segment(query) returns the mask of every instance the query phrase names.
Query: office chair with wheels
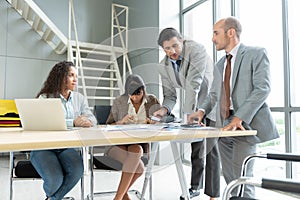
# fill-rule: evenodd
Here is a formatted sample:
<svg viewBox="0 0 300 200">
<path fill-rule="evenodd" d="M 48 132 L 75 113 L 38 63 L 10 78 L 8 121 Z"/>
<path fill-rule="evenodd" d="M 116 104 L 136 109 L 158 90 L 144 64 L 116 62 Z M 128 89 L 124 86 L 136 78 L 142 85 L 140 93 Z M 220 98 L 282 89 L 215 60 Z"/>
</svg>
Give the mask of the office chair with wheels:
<svg viewBox="0 0 300 200">
<path fill-rule="evenodd" d="M 121 171 L 122 169 L 122 163 L 108 156 L 104 155 L 104 148 L 102 147 L 89 147 L 90 159 L 90 193 L 87 198 L 93 200 L 95 196 L 101 196 L 112 195 L 116 193 L 116 191 L 96 192 L 94 192 L 95 183 L 94 178 L 94 173 L 97 171 Z M 110 112 L 111 106 L 107 105 L 95 105 L 94 108 L 94 114 L 97 120 L 99 125 L 101 125 L 105 124 Z M 144 152 L 144 156 L 141 158 L 145 166 L 147 165 L 148 161 L 148 154 L 150 147 L 151 149 L 150 144 L 145 144 L 145 148 L 143 149 L 148 149 L 147 152 Z M 137 190 L 130 190 L 127 192 L 135 194 L 140 200 L 141 197 L 141 193 Z M 152 199 L 152 180 L 150 176 L 149 193 L 150 199 Z"/>
<path fill-rule="evenodd" d="M 286 153 L 280 154 L 268 153 L 270 154 L 256 154 L 246 157 L 243 163 L 242 172 L 241 171 L 242 176 L 238 179 L 234 180 L 227 185 L 224 191 L 222 200 L 254 200 L 250 198 L 243 197 L 243 185 L 250 185 L 261 188 L 274 191 L 285 194 L 293 197 L 300 198 L 300 182 L 290 179 L 278 179 L 264 178 L 258 179 L 254 177 L 247 177 L 245 176 L 248 163 L 252 160 L 256 158 L 261 158 L 275 160 L 287 161 L 296 162 L 300 162 L 300 155 Z M 238 196 L 231 196 L 231 191 L 238 187 L 239 187 L 239 192 Z"/>
</svg>

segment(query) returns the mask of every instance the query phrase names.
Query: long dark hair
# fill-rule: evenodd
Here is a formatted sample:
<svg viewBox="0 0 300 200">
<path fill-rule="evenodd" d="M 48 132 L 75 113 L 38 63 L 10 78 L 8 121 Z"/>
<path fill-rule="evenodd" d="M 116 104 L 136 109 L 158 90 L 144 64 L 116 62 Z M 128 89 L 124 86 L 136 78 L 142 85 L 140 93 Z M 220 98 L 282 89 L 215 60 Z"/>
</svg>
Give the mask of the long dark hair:
<svg viewBox="0 0 300 200">
<path fill-rule="evenodd" d="M 56 64 L 55 65 L 50 72 L 42 88 L 36 97 L 38 97 L 42 94 L 45 94 L 47 98 L 51 97 L 56 98 L 58 98 L 60 95 L 63 84 L 66 84 L 69 70 L 70 67 L 74 66 L 73 62 L 65 61 L 63 61 Z"/>
</svg>

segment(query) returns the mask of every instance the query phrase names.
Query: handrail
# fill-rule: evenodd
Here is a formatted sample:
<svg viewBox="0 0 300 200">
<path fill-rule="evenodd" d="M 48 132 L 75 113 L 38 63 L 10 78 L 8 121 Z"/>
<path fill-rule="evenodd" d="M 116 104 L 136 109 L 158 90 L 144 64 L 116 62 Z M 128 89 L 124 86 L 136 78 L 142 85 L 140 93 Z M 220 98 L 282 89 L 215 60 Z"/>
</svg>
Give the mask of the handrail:
<svg viewBox="0 0 300 200">
<path fill-rule="evenodd" d="M 76 66 L 78 66 L 80 71 L 81 76 L 84 76 L 83 71 L 81 56 L 79 45 L 77 30 L 77 28 L 75 18 L 73 2 L 72 0 L 69 0 L 69 6 L 71 7 L 71 11 L 73 26 L 75 38 L 76 48 Z M 85 97 L 87 96 L 86 87 L 84 78 L 81 78 L 82 83 L 83 93 Z M 70 32 L 69 35 L 70 37 Z"/>
<path fill-rule="evenodd" d="M 68 41 L 64 34 L 59 30 L 56 26 L 46 15 L 32 0 L 24 0 L 24 3 L 28 5 L 28 6 L 36 16 L 40 18 L 44 23 L 46 25 L 49 27 L 51 27 L 51 31 L 54 33 L 61 42 L 62 44 L 56 44 L 56 47 L 52 46 L 54 45 L 49 42 L 53 42 L 45 39 L 45 41 L 49 43 L 49 45 L 53 47 L 58 54 L 63 54 L 66 50 L 67 45 L 67 41 Z M 26 17 L 30 17 L 26 14 L 30 13 L 28 11 L 24 11 L 18 7 L 18 1 L 14 0 L 7 0 L 16 10 L 20 15 L 22 15 L 27 22 L 32 26 L 34 25 L 34 20 L 30 20 Z M 61 45 L 63 44 L 64 45 L 63 48 L 59 49 L 57 48 L 61 46 Z M 43 37 L 38 31 L 37 32 Z M 24 15 L 26 15 L 28 16 L 23 16 L 24 13 Z"/>
<path fill-rule="evenodd" d="M 115 35 L 114 32 L 114 28 L 116 27 L 118 31 L 116 35 L 118 35 L 120 39 L 121 43 L 121 47 L 123 48 L 123 83 L 125 83 L 126 75 L 126 65 L 129 73 L 130 74 L 132 74 L 132 71 L 128 56 L 128 7 L 117 4 L 112 4 L 112 21 L 111 40 L 111 46 L 114 46 L 114 39 Z M 123 16 L 124 14 L 125 16 L 125 25 L 121 26 L 120 23 L 119 18 Z M 117 7 L 122 9 L 118 13 L 116 10 Z M 123 32 L 125 32 L 125 41 L 122 34 L 122 33 Z M 122 27 L 122 31 L 121 29 Z"/>
</svg>

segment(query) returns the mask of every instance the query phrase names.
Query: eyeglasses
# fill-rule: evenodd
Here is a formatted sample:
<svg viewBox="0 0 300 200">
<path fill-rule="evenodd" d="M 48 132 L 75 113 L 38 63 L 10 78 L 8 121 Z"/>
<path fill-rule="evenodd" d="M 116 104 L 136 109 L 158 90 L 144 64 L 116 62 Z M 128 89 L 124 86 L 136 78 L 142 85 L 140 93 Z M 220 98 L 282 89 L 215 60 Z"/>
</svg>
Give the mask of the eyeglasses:
<svg viewBox="0 0 300 200">
<path fill-rule="evenodd" d="M 177 43 L 174 44 L 170 47 L 164 47 L 162 48 L 166 51 L 171 51 L 173 49 L 178 49 L 179 48 L 179 44 Z"/>
</svg>

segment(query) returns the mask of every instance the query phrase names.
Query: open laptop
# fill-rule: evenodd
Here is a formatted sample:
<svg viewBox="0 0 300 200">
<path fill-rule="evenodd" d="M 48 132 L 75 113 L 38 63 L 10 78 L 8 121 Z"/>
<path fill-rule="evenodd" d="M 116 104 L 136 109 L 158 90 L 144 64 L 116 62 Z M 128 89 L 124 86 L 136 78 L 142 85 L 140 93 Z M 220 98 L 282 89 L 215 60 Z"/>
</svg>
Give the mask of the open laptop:
<svg viewBox="0 0 300 200">
<path fill-rule="evenodd" d="M 64 117 L 64 113 L 60 98 L 48 98 L 46 99 L 15 99 L 15 101 L 20 118 L 22 126 L 24 130 L 47 131 L 54 131 L 67 130 L 66 122 Z"/>
</svg>

